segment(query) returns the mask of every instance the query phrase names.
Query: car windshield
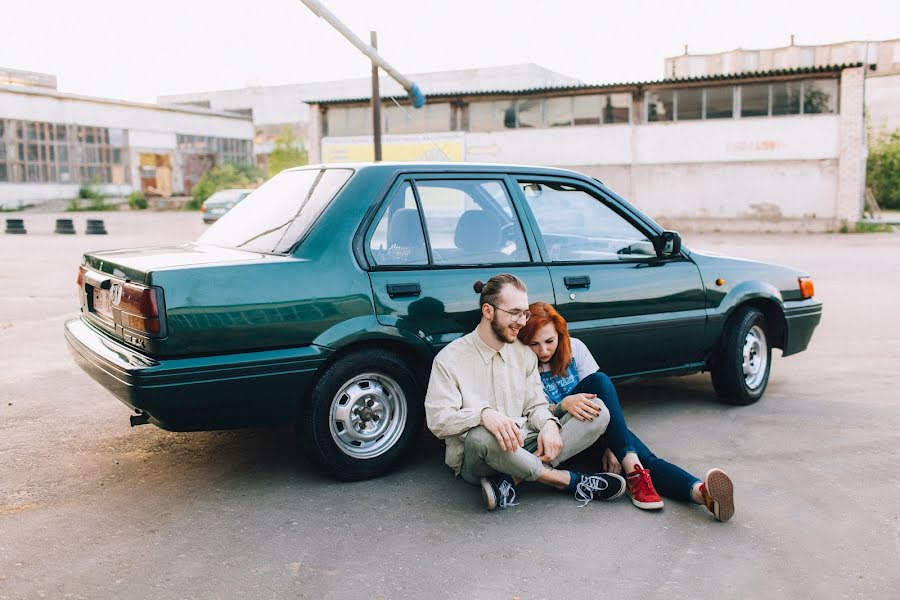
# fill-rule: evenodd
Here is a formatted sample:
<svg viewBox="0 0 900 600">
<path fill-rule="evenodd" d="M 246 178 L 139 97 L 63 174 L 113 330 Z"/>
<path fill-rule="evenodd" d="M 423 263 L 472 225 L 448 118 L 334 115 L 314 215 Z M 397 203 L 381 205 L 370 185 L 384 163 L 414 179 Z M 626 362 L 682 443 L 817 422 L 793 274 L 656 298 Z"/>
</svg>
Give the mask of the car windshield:
<svg viewBox="0 0 900 600">
<path fill-rule="evenodd" d="M 251 193 L 200 236 L 197 243 L 268 253 L 287 253 L 298 242 L 352 174 L 352 169 L 302 169 L 282 172 Z"/>
<path fill-rule="evenodd" d="M 228 190 L 221 190 L 213 194 L 207 199 L 207 203 L 228 202 L 235 202 L 240 200 L 247 195 L 250 191 L 238 189 L 230 189 Z"/>
</svg>

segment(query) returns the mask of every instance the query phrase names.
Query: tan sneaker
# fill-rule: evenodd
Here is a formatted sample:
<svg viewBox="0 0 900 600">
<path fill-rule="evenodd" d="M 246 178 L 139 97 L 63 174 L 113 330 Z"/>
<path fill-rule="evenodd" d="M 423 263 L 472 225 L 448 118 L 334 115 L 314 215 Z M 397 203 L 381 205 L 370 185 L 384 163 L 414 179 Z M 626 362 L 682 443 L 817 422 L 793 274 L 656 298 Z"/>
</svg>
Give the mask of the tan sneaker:
<svg viewBox="0 0 900 600">
<path fill-rule="evenodd" d="M 725 522 L 732 518 L 735 512 L 733 483 L 729 477 L 724 471 L 715 468 L 708 471 L 700 488 L 704 503 L 709 511 L 721 522 Z"/>
</svg>

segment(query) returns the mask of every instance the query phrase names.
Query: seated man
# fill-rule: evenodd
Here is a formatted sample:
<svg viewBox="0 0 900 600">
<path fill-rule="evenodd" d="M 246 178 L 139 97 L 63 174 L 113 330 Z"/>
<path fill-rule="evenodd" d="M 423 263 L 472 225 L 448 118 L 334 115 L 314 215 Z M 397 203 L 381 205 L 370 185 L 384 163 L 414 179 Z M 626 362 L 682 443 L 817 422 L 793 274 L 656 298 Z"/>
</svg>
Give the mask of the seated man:
<svg viewBox="0 0 900 600">
<path fill-rule="evenodd" d="M 559 464 L 592 445 L 606 429 L 610 414 L 602 408 L 599 417 L 582 421 L 566 415 L 560 420 L 551 414 L 543 389 L 535 354 L 517 339 L 517 334 L 529 317 L 527 287 L 514 275 L 502 274 L 492 277 L 486 284 L 476 283 L 476 291 L 480 293 L 481 319 L 474 331 L 450 343 L 435 357 L 425 401 L 428 428 L 438 437 L 446 441 L 446 463 L 469 483 L 480 485 L 487 510 L 515 505 L 516 485 L 522 481 L 534 481 L 572 492 L 583 506 L 595 499 L 613 499 L 624 493 L 625 482 L 620 476 L 609 473 L 579 473 L 557 469 Z"/>
</svg>

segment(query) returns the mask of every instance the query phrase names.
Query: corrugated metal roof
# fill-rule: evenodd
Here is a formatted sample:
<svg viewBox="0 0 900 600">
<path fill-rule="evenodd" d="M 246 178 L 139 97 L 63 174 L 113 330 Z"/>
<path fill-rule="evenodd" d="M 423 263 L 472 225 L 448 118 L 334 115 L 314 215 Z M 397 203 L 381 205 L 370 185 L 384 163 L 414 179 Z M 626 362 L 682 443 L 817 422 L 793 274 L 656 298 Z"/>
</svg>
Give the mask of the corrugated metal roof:
<svg viewBox="0 0 900 600">
<path fill-rule="evenodd" d="M 251 117 L 247 115 L 225 110 L 216 110 L 197 107 L 164 105 L 98 97 L 63 92 L 53 89 L 37 87 L 6 85 L 0 85 L 0 92 L 35 96 L 50 97 L 60 100 L 69 100 L 160 111 L 192 114 L 198 116 L 215 116 L 252 122 Z"/>
<path fill-rule="evenodd" d="M 683 78 L 662 79 L 647 81 L 600 84 L 584 84 L 565 86 L 553 86 L 533 88 L 498 90 L 464 90 L 431 94 L 426 93 L 426 99 L 445 99 L 463 96 L 490 96 L 531 95 L 560 92 L 581 91 L 607 91 L 613 89 L 666 86 L 689 83 L 760 79 L 786 76 L 837 73 L 845 69 L 863 66 L 863 62 L 846 64 L 786 69 L 776 69 L 765 71 L 755 71 L 727 74 L 720 74 Z M 354 98 L 306 100 L 306 104 L 322 104 L 331 105 L 370 102 L 371 96 Z M 383 101 L 394 99 L 401 100 L 397 96 L 382 96 Z"/>
</svg>

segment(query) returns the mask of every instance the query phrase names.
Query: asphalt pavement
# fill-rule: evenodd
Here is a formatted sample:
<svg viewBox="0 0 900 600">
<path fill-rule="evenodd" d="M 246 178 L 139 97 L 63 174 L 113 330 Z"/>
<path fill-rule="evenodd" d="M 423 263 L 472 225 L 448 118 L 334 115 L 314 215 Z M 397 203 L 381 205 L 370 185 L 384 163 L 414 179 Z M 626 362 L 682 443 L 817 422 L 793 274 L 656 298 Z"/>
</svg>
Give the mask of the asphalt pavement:
<svg viewBox="0 0 900 600">
<path fill-rule="evenodd" d="M 769 388 L 760 403 L 743 408 L 716 402 L 708 374 L 624 384 L 619 390 L 628 424 L 657 454 L 702 476 L 710 466 L 725 468 L 736 484 L 736 514 L 731 522 L 719 524 L 701 507 L 671 501 L 658 513 L 641 512 L 626 499 L 580 507 L 565 494 L 523 486 L 518 507 L 490 513 L 483 510 L 478 490 L 454 479 L 442 461 L 443 445 L 424 431 L 414 454 L 398 471 L 379 479 L 349 484 L 325 479 L 312 468 L 288 429 L 173 434 L 150 426 L 128 427 L 129 410 L 79 369 L 67 353 L 62 323 L 77 314 L 76 268 L 83 251 L 191 241 L 205 228 L 198 213 L 24 213 L 3 216 L 25 219 L 29 234 L 0 236 L 0 598 L 313 598 L 522 598 L 897 598 L 900 590 L 900 409 L 898 405 L 900 340 L 900 234 L 759 235 L 687 234 L 683 243 L 690 248 L 781 263 L 809 270 L 824 306 L 824 316 L 807 352 L 783 359 L 776 350 Z M 108 236 L 84 236 L 85 218 L 104 218 Z M 52 234 L 55 218 L 75 218 L 77 235 Z"/>
</svg>

